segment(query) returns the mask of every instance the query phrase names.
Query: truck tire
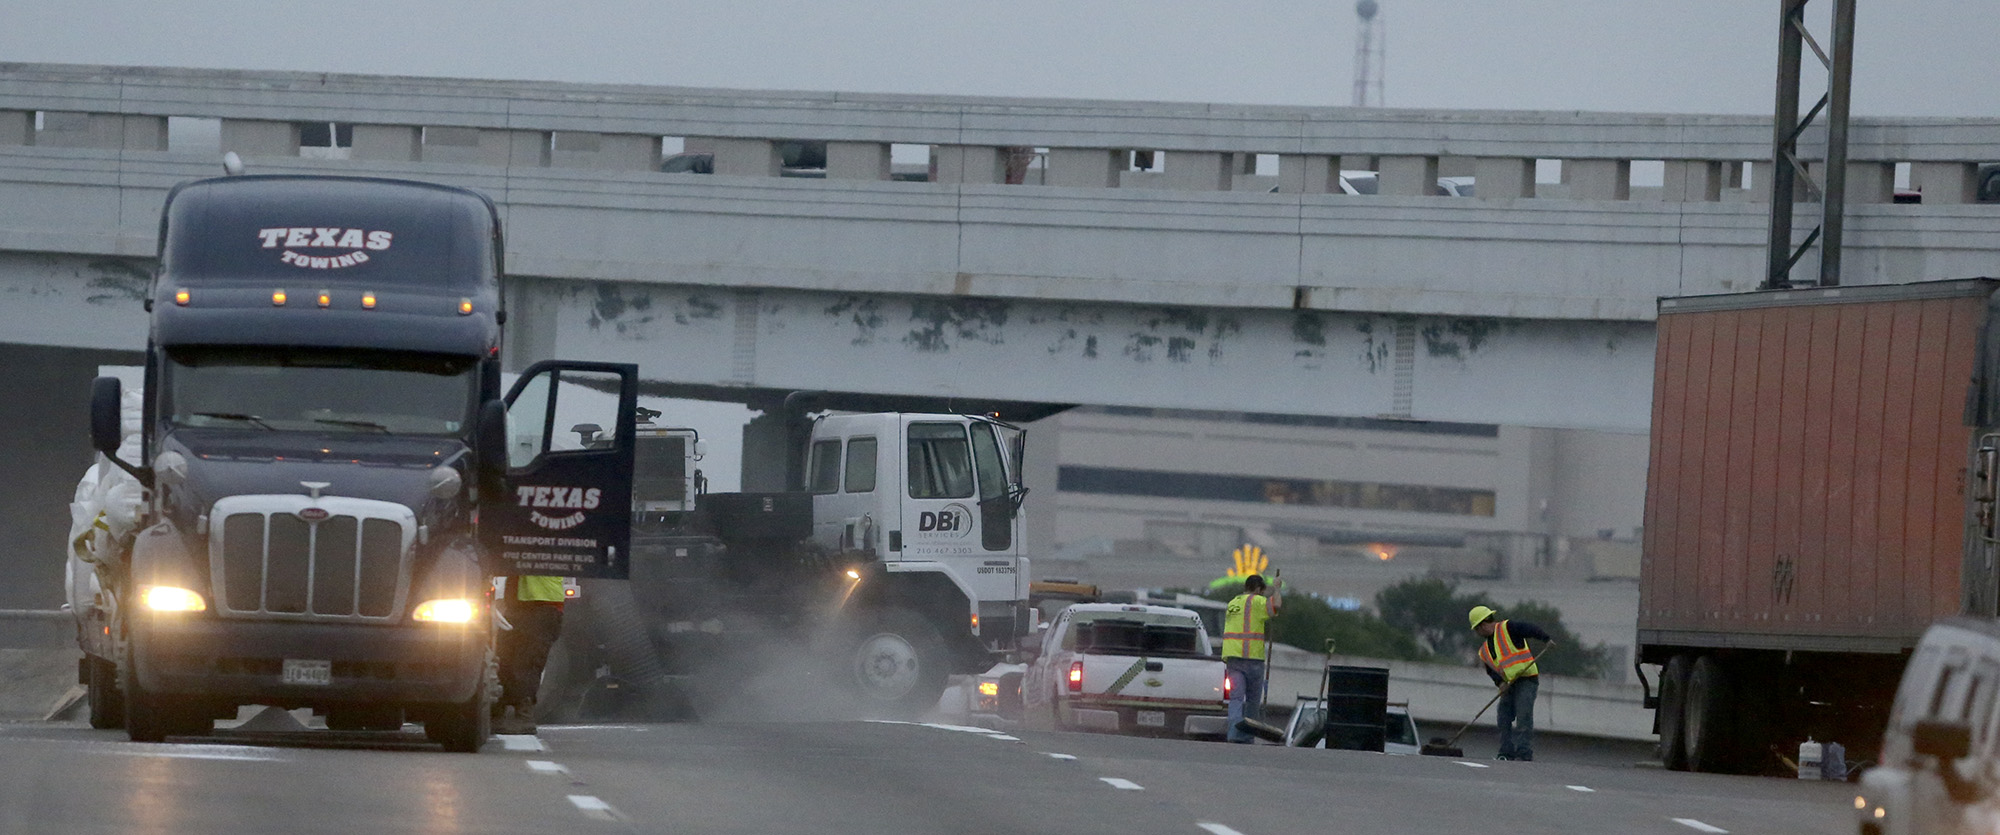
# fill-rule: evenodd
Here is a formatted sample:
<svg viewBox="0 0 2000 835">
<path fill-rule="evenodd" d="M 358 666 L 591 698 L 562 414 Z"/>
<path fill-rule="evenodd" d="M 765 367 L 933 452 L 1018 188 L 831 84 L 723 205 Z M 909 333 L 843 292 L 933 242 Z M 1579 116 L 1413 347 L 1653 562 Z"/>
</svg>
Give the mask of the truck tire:
<svg viewBox="0 0 2000 835">
<path fill-rule="evenodd" d="M 943 643 L 935 628 L 927 621 L 906 609 L 887 609 L 854 628 L 847 658 L 846 677 L 864 714 L 895 718 L 914 718 L 934 708 L 946 685 L 949 664 Z"/>
<path fill-rule="evenodd" d="M 113 662 L 90 655 L 87 659 L 87 687 L 89 706 L 89 722 L 91 727 L 102 730 L 123 728 L 125 723 L 125 705 L 122 691 L 118 684 L 118 672 Z"/>
<path fill-rule="evenodd" d="M 1688 768 L 1703 772 L 1725 772 L 1735 768 L 1736 732 L 1732 718 L 1733 687 L 1727 669 L 1712 655 L 1703 655 L 1695 660 L 1688 678 L 1683 724 L 1684 742 Z"/>
<path fill-rule="evenodd" d="M 489 650 L 487 669 L 471 697 L 463 702 L 439 706 L 436 712 L 428 716 L 424 723 L 424 731 L 427 738 L 453 753 L 477 753 L 491 737 L 492 731 L 491 701 L 497 677 L 497 660 Z"/>
<path fill-rule="evenodd" d="M 203 706 L 184 699 L 148 693 L 138 685 L 133 669 L 134 665 L 128 660 L 120 674 L 125 712 L 124 724 L 130 740 L 136 742 L 163 742 L 168 736 L 205 736 L 213 731 L 213 723 Z"/>
<path fill-rule="evenodd" d="M 1661 762 L 1667 769 L 1678 771 L 1688 771 L 1685 737 L 1685 706 L 1691 662 L 1687 655 L 1675 655 L 1665 664 L 1661 675 L 1657 714 L 1659 729 Z"/>
</svg>

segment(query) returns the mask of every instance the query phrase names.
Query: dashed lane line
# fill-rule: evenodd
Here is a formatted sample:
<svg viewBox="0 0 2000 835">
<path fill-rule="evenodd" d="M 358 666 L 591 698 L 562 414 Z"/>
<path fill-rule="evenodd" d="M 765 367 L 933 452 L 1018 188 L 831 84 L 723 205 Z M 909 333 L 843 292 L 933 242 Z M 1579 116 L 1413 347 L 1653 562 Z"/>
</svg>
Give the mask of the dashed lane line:
<svg viewBox="0 0 2000 835">
<path fill-rule="evenodd" d="M 1143 790 L 1143 786 L 1122 778 L 1108 777 L 1101 777 L 1100 780 L 1108 784 L 1114 788 L 1124 790 Z"/>
<path fill-rule="evenodd" d="M 1686 818 L 1673 818 L 1672 821 L 1704 833 L 1712 833 L 1718 835 L 1727 835 L 1728 830 L 1713 826 L 1696 819 Z"/>
<path fill-rule="evenodd" d="M 1240 832 L 1232 828 L 1218 823 L 1210 822 L 1198 822 L 1196 826 L 1214 835 L 1243 835 Z"/>
<path fill-rule="evenodd" d="M 569 774 L 569 770 L 564 766 L 556 762 L 540 760 L 528 760 L 525 765 L 534 773 L 557 776 L 565 776 Z"/>
<path fill-rule="evenodd" d="M 545 751 L 549 750 L 537 736 L 529 734 L 511 735 L 496 734 L 495 737 L 502 742 L 505 750 L 514 751 Z"/>
<path fill-rule="evenodd" d="M 1586 786 L 1576 785 L 1569 785 L 1565 787 L 1573 791 L 1584 793 L 1594 793 L 1595 790 Z"/>
<path fill-rule="evenodd" d="M 610 804 L 594 796 L 584 795 L 568 795 L 567 799 L 586 817 L 598 820 L 615 821 L 622 819 L 620 815 Z"/>
<path fill-rule="evenodd" d="M 1474 768 L 1490 768 L 1488 764 L 1465 761 L 1456 761 L 1458 765 Z"/>
<path fill-rule="evenodd" d="M 1073 761 L 1077 760 L 1077 756 L 1069 754 L 1050 752 L 1042 752 L 1044 755 L 1057 760 L 1068 761 Z"/>
</svg>

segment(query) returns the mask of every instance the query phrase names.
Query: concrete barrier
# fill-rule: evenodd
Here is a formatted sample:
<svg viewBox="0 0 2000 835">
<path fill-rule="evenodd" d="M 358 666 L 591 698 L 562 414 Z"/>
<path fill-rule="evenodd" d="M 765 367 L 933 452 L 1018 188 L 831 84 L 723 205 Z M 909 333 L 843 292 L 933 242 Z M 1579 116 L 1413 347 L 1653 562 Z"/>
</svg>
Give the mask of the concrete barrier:
<svg viewBox="0 0 2000 835">
<path fill-rule="evenodd" d="M 1655 740 L 1651 713 L 1643 708 L 1643 689 L 1638 685 L 1542 674 L 1535 712 L 1536 730 L 1593 737 L 1647 741 Z M 1450 725 L 1454 731 L 1493 697 L 1495 689 L 1484 672 L 1474 666 L 1423 663 L 1334 655 L 1332 664 L 1389 668 L 1389 701 L 1407 702 L 1412 716 L 1418 720 Z M 1318 696 L 1325 656 L 1286 645 L 1275 646 L 1267 700 L 1272 707 L 1288 707 L 1298 695 Z M 1494 711 L 1489 709 L 1475 725 L 1494 726 Z"/>
<path fill-rule="evenodd" d="M 77 687 L 77 660 L 82 655 L 76 646 L 74 621 L 68 612 L 59 610 L 0 610 L 0 721 L 39 720 L 73 707 L 79 694 L 72 691 Z"/>
</svg>

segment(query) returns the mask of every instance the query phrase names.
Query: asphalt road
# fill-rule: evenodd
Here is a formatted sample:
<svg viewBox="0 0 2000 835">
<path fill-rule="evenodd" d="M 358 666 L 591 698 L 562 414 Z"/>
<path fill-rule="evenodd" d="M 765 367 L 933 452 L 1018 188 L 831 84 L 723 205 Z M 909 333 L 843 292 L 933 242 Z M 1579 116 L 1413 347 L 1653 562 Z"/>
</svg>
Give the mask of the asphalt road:
<svg viewBox="0 0 2000 835">
<path fill-rule="evenodd" d="M 1779 779 L 1684 774 L 1632 766 L 1625 751 L 1565 760 L 1557 743 L 1531 764 L 1025 731 L 1002 733 L 945 725 L 847 721 L 545 727 L 539 737 L 499 737 L 480 755 L 452 755 L 418 744 L 416 735 L 226 737 L 193 743 L 139 744 L 75 723 L 0 724 L 0 833 L 217 833 L 225 835 L 312 833 L 1191 833 L 1258 835 L 1307 832 L 1412 835 L 1436 833 L 1835 833 L 1851 831 L 1848 786 Z"/>
</svg>

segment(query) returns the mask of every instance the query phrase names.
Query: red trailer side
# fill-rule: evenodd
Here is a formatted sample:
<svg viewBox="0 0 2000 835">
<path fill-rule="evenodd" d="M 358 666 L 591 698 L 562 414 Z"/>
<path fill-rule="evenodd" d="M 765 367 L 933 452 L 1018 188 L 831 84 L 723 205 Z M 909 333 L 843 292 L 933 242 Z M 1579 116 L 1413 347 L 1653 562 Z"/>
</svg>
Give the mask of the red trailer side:
<svg viewBox="0 0 2000 835">
<path fill-rule="evenodd" d="M 1670 766 L 1711 770 L 1761 766 L 1794 735 L 1863 734 L 1879 701 L 1885 707 L 1904 656 L 1932 620 L 1965 611 L 1965 471 L 1974 431 L 1964 420 L 1990 298 L 2000 282 L 1967 280 L 1903 285 L 1769 292 L 1662 300 L 1660 311 L 1639 611 L 1639 661 L 1662 665 L 1659 706 L 1664 757 Z"/>
</svg>

